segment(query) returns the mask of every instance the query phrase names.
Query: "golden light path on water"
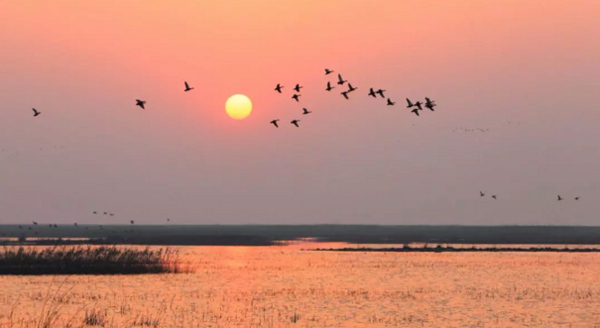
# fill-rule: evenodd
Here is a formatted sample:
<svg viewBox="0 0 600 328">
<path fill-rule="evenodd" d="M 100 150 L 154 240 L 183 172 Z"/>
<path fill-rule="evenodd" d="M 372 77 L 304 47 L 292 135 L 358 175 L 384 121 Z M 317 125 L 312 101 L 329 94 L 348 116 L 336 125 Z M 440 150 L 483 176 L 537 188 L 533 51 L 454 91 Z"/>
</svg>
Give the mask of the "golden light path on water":
<svg viewBox="0 0 600 328">
<path fill-rule="evenodd" d="M 195 272 L 183 274 L 115 276 L 4 276 L 0 278 L 0 327 L 33 327 L 42 315 L 44 306 L 58 309 L 58 321 L 51 327 L 65 327 L 68 322 L 79 327 L 84 321 L 85 313 L 99 313 L 105 320 L 105 327 L 120 327 L 139 326 L 144 322 L 161 327 L 526 327 L 592 327 L 600 321 L 600 254 L 532 253 L 406 253 L 325 252 L 303 251 L 307 244 L 270 247 L 180 247 L 181 257 L 192 265 Z M 343 245 L 319 245 L 317 247 L 338 247 Z"/>
</svg>

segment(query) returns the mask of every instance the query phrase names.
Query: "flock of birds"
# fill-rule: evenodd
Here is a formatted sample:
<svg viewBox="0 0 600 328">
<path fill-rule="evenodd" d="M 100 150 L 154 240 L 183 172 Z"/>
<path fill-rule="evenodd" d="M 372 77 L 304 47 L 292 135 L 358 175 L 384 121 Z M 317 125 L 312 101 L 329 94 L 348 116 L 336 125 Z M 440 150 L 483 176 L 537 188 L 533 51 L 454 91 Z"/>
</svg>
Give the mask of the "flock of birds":
<svg viewBox="0 0 600 328">
<path fill-rule="evenodd" d="M 336 82 L 328 81 L 326 86 L 325 91 L 330 92 L 336 88 L 332 83 L 337 83 L 337 85 L 342 86 L 347 85 L 348 89 L 339 93 L 348 101 L 350 98 L 350 94 L 358 89 L 342 77 L 342 75 L 338 73 Z M 420 116 L 419 112 L 423 110 L 423 106 L 431 111 L 436 111 L 433 109 L 437 106 L 434 101 L 427 97 L 425 97 L 425 102 L 420 101 L 420 100 L 413 103 L 409 98 L 406 98 L 408 109 L 417 116 Z M 386 104 L 388 106 L 393 106 L 397 103 L 390 98 L 385 96 L 386 89 L 379 89 L 375 90 L 375 88 L 371 87 L 367 96 L 375 98 L 379 98 L 387 99 Z M 300 93 L 303 86 L 296 84 L 293 89 L 294 93 L 290 98 L 300 103 L 300 98 L 302 95 Z M 274 90 L 282 95 L 284 87 L 280 82 L 275 86 Z M 280 119 L 272 119 L 269 123 L 278 129 Z M 294 119 L 289 123 L 299 128 L 300 119 Z M 304 116 L 313 112 L 305 108 L 302 108 L 302 113 Z M 334 71 L 326 68 L 325 73 L 326 76 L 334 73 Z"/>
<path fill-rule="evenodd" d="M 561 195 L 557 195 L 557 201 L 561 201 L 565 199 Z M 480 197 L 483 197 L 487 195 L 484 192 L 480 191 Z M 494 194 L 490 196 L 492 197 L 490 198 L 497 199 L 498 195 Z M 574 200 L 580 200 L 581 198 L 580 196 L 576 196 L 575 198 L 574 196 Z"/>
</svg>

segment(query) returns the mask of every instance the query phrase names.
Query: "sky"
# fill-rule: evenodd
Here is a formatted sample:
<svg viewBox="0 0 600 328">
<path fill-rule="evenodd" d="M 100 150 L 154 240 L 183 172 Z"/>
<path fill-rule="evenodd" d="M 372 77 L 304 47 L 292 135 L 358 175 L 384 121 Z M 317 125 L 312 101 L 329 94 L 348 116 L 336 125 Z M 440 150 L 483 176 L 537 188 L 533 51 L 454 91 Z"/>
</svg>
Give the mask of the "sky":
<svg viewBox="0 0 600 328">
<path fill-rule="evenodd" d="M 597 21 L 600 2 L 593 0 L 545 0 L 303 1 L 231 0 L 29 1 L 0 1 L 0 223 L 118 223 L 163 224 L 167 218 L 178 224 L 443 224 L 598 225 L 600 209 L 600 91 L 600 25 Z M 253 112 L 246 120 L 232 120 L 225 112 L 225 100 L 238 92 L 252 99 Z M 325 84 L 337 77 L 324 75 L 325 67 L 340 73 L 357 88 L 346 101 L 340 94 L 342 86 L 326 93 Z M 436 112 L 425 110 L 417 118 L 406 107 L 406 97 L 416 100 L 430 97 L 437 102 Z M 385 89 L 395 106 L 367 96 L 369 87 Z M 299 104 L 290 98 L 296 82 L 304 86 Z M 147 100 L 146 111 L 135 106 L 135 99 Z M 272 90 L 278 82 L 285 86 L 282 95 Z M 183 81 L 187 81 L 196 89 L 184 93 Z M 91 214 L 95 211 L 115 213 L 114 217 Z M 280 118 L 280 129 L 268 124 Z M 482 129 L 487 132 L 465 132 L 460 129 Z M 31 107 L 43 113 L 34 119 Z M 299 118 L 299 129 L 288 123 Z M 302 116 L 303 106 L 314 112 Z"/>
</svg>

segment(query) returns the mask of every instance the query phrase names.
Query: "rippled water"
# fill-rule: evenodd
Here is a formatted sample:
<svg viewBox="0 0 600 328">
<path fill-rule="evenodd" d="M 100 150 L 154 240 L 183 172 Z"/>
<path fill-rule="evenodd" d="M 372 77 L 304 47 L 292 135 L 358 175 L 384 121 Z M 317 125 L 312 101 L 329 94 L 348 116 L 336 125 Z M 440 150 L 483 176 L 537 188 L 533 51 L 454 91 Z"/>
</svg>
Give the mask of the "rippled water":
<svg viewBox="0 0 600 328">
<path fill-rule="evenodd" d="M 57 313 L 51 327 L 82 327 L 86 312 L 98 314 L 106 327 L 154 326 L 159 327 L 591 327 L 600 326 L 600 254 L 534 253 L 350 253 L 302 251 L 303 245 L 270 247 L 180 247 L 183 258 L 193 264 L 196 273 L 174 275 L 37 277 L 0 276 L 0 327 L 33 327 L 49 313 Z"/>
</svg>

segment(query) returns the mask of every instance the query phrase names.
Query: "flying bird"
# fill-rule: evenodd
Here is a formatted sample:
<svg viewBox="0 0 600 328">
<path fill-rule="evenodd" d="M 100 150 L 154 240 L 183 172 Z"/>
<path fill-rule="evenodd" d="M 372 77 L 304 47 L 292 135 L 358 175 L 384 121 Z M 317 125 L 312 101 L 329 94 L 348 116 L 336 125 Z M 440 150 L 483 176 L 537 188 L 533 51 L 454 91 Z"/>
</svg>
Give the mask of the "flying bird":
<svg viewBox="0 0 600 328">
<path fill-rule="evenodd" d="M 416 108 L 410 111 L 415 114 L 417 115 L 415 116 L 420 116 L 418 108 Z"/>
<path fill-rule="evenodd" d="M 581 198 L 578 196 L 573 199 L 578 200 Z"/>
<path fill-rule="evenodd" d="M 420 110 L 422 110 L 422 103 L 421 101 L 417 101 L 414 105 Z"/>
<path fill-rule="evenodd" d="M 299 96 L 302 96 L 299 94 L 295 94 L 290 98 L 297 100 L 295 101 L 299 102 Z"/>
<path fill-rule="evenodd" d="M 102 214 L 106 215 L 109 213 L 105 212 Z"/>
<path fill-rule="evenodd" d="M 136 222 L 134 220 L 130 220 L 130 224 L 134 225 L 133 224 Z"/>
<path fill-rule="evenodd" d="M 411 102 L 409 98 L 406 98 L 407 102 L 408 103 L 407 108 L 411 108 L 415 106 L 417 106 Z"/>
<path fill-rule="evenodd" d="M 293 121 L 289 122 L 297 127 L 299 127 L 298 122 L 300 121 L 298 120 L 291 120 Z"/>
<path fill-rule="evenodd" d="M 192 87 L 190 87 L 187 81 L 184 81 L 185 86 L 185 90 L 184 90 L 185 92 L 195 89 Z"/>
<path fill-rule="evenodd" d="M 353 87 L 349 82 L 348 85 L 349 87 L 348 92 L 351 92 L 357 89 L 358 88 Z"/>
<path fill-rule="evenodd" d="M 326 91 L 330 91 L 336 87 L 332 87 L 330 82 L 327 82 L 327 86 Z"/>
<path fill-rule="evenodd" d="M 138 106 L 142 108 L 143 109 L 145 109 L 145 103 L 147 102 L 139 99 L 136 99 L 136 106 Z"/>
<path fill-rule="evenodd" d="M 376 93 L 373 88 L 370 88 L 370 90 L 368 94 L 368 96 L 371 96 L 375 98 L 377 97 L 376 94 Z"/>
<path fill-rule="evenodd" d="M 300 89 L 304 87 L 302 86 L 301 86 L 298 84 L 296 84 L 294 88 L 295 91 L 300 92 Z"/>
<path fill-rule="evenodd" d="M 559 195 L 557 195 L 557 199 L 558 201 L 562 201 L 564 199 Z"/>
<path fill-rule="evenodd" d="M 493 199 L 497 199 L 497 195 L 493 195 L 491 196 Z"/>
<path fill-rule="evenodd" d="M 312 111 L 309 111 L 305 108 L 303 108 L 303 113 L 304 115 L 312 113 Z"/>
<path fill-rule="evenodd" d="M 33 117 L 34 116 L 35 117 L 41 114 L 41 112 L 40 112 L 34 108 L 32 108 L 32 109 L 34 113 Z"/>
<path fill-rule="evenodd" d="M 387 98 L 384 96 L 384 92 L 387 90 L 380 89 L 375 92 L 377 93 L 383 98 Z"/>
<path fill-rule="evenodd" d="M 392 106 L 395 105 L 395 101 L 394 103 L 390 98 L 387 98 L 387 104 L 388 106 Z"/>
<path fill-rule="evenodd" d="M 334 72 L 333 70 L 330 70 L 326 68 L 325 71 L 325 75 L 328 75 Z"/>
<path fill-rule="evenodd" d="M 280 93 L 282 93 L 281 89 L 284 87 L 282 86 L 278 83 L 275 89 L 274 90 Z"/>
<path fill-rule="evenodd" d="M 93 211 L 93 214 L 97 214 L 97 211 Z"/>
<path fill-rule="evenodd" d="M 278 123 L 279 119 L 276 119 L 271 121 L 270 120 L 270 124 L 272 124 L 277 128 L 279 127 L 277 121 Z"/>
<path fill-rule="evenodd" d="M 480 191 L 480 197 L 482 197 L 486 195 L 484 193 Z"/>
<path fill-rule="evenodd" d="M 79 225 L 77 223 L 73 223 L 75 224 L 73 225 L 77 227 Z"/>
<path fill-rule="evenodd" d="M 347 83 L 347 80 L 343 80 L 342 76 L 340 75 L 342 74 L 338 74 L 338 80 L 337 84 L 339 85 L 343 85 L 346 81 Z"/>
<path fill-rule="evenodd" d="M 343 92 L 340 93 L 345 97 L 343 98 L 349 99 L 348 95 L 348 91 L 345 91 Z"/>
<path fill-rule="evenodd" d="M 435 102 L 430 99 L 431 98 L 425 97 L 426 100 L 425 107 L 431 110 L 432 111 L 434 111 L 434 107 L 436 106 Z"/>
<path fill-rule="evenodd" d="M 37 225 L 39 224 L 35 221 L 33 221 L 34 226 L 35 225 Z"/>
</svg>

